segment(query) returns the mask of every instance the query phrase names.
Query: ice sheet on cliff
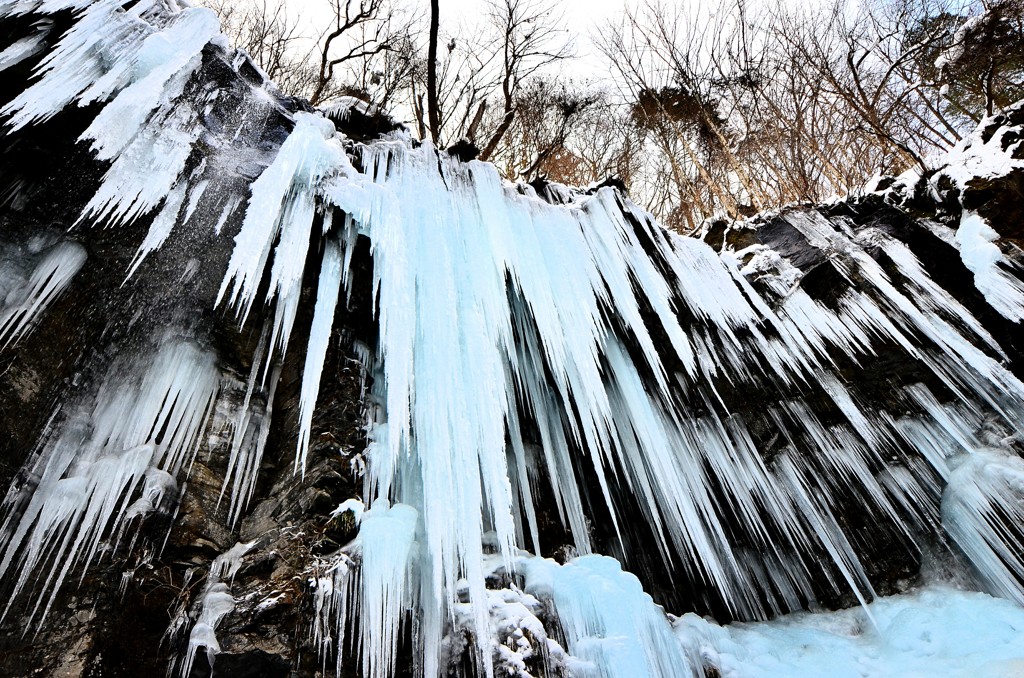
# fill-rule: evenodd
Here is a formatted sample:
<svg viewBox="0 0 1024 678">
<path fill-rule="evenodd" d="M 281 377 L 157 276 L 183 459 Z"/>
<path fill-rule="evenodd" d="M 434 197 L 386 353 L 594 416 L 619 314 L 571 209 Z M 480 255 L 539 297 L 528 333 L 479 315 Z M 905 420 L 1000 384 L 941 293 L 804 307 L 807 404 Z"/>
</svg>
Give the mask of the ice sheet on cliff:
<svg viewBox="0 0 1024 678">
<path fill-rule="evenodd" d="M 295 469 L 303 467 L 335 309 L 354 291 L 350 266 L 360 238 L 369 239 L 378 337 L 371 363 L 383 409 L 372 421 L 358 559 L 344 551 L 320 582 L 321 631 L 357 620 L 365 675 L 390 676 L 399 629 L 413 610 L 415 647 L 425 676 L 443 674 L 454 626 L 481 640 L 495 634 L 494 558 L 531 593 L 552 601 L 570 655 L 558 661 L 583 675 L 666 675 L 702 669 L 686 632 L 678 647 L 664 616 L 632 576 L 590 552 L 598 541 L 628 562 L 634 531 L 648 534 L 646 559 L 665 566 L 675 585 L 707 590 L 729 617 L 752 620 L 803 609 L 829 587 L 876 610 L 863 533 L 851 527 L 850 506 L 892 531 L 900 548 L 915 553 L 944 530 L 957 543 L 990 591 L 1023 603 L 1024 548 L 1009 525 L 1024 519 L 1017 432 L 1024 408 L 1024 386 L 1006 364 L 1011 358 L 978 316 L 930 275 L 912 248 L 891 233 L 796 208 L 782 218 L 834 278 L 831 296 L 816 295 L 791 255 L 764 245 L 720 254 L 703 242 L 674 236 L 612 187 L 588 195 L 562 190 L 568 204 L 552 205 L 527 186 L 509 186 L 488 163 L 459 161 L 400 132 L 378 141 L 354 144 L 320 114 L 282 109 L 292 129 L 279 147 L 252 153 L 261 170 L 244 194 L 224 198 L 216 221 L 196 219 L 196 204 L 214 199 L 209 183 L 243 166 L 232 129 L 210 129 L 203 103 L 183 95 L 212 54 L 226 53 L 210 12 L 152 2 L 8 2 L 0 12 L 39 15 L 77 9 L 76 26 L 49 44 L 36 81 L 2 109 L 11 133 L 48 120 L 69 105 L 101 104 L 82 138 L 110 168 L 75 228 L 122 227 L 155 213 L 124 284 L 132 285 L 177 230 L 204 229 L 234 243 L 219 294 L 242 322 L 267 310 L 269 318 L 231 446 L 232 519 L 254 488 L 267 430 L 250 425 L 249 397 L 259 384 L 272 390 L 281 374 L 272 361 L 288 352 L 305 275 L 319 279 L 304 369 Z M 28 467 L 33 481 L 11 489 L 0 537 L 0 574 L 11 573 L 19 592 L 37 575 L 42 615 L 73 565 L 97 558 L 102 540 L 118 531 L 150 468 L 184 476 L 219 388 L 216 357 L 181 328 L 152 361 L 139 355 L 96 386 L 95 399 L 59 416 Z M 1024 318 L 1022 286 L 985 231 L 967 215 L 957 236 L 961 254 L 991 309 L 1012 322 Z M 582 558 L 562 569 L 523 558 L 520 548 L 548 554 L 557 544 L 542 543 L 537 504 L 544 495 Z M 66 250 L 25 296 L 31 315 L 45 313 L 47 299 L 73 286 L 76 257 Z M 189 664 L 200 646 L 215 654 L 215 628 L 228 609 L 224 590 L 209 588 L 216 604 L 189 644 Z M 909 382 L 864 377 L 881 356 L 911 364 Z M 479 641 L 474 652 L 481 674 L 505 666 L 501 646 Z M 587 585 L 619 592 L 601 599 Z M 225 225 L 241 209 L 241 225 Z"/>
</svg>

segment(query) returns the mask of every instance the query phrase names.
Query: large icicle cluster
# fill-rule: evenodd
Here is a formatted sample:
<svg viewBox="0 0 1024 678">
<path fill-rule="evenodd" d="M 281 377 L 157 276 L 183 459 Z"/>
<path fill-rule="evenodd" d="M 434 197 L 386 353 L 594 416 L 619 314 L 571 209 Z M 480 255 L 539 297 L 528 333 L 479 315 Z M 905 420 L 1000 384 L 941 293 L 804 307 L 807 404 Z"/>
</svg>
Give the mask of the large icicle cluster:
<svg viewBox="0 0 1024 678">
<path fill-rule="evenodd" d="M 191 459 L 217 393 L 220 378 L 211 355 L 186 342 L 168 336 L 156 356 L 141 355 L 127 364 L 115 364 L 93 400 L 56 416 L 58 423 L 23 472 L 24 477 L 12 487 L 4 501 L 7 516 L 0 530 L 0 577 L 10 577 L 17 583 L 4 611 L 5 615 L 16 595 L 30 583 L 40 588 L 30 617 L 44 618 L 66 576 L 79 564 L 84 568 L 99 555 L 102 541 L 116 534 L 122 520 L 159 507 L 164 492 L 176 489 L 173 479 Z M 131 503 L 132 491 L 148 478 L 142 502 Z"/>
<path fill-rule="evenodd" d="M 82 246 L 72 241 L 47 242 L 49 238 L 41 237 L 29 243 L 26 248 L 12 247 L 4 248 L 0 264 L 0 345 L 5 346 L 13 344 L 30 332 L 35 322 L 53 301 L 65 291 L 86 261 L 86 253 Z M 31 264 L 31 270 L 20 270 L 26 262 Z"/>
<path fill-rule="evenodd" d="M 874 512 L 906 531 L 908 522 L 929 517 L 920 499 L 936 495 L 946 456 L 981 448 L 974 431 L 940 407 L 923 384 L 896 395 L 911 414 L 901 418 L 859 404 L 834 365 L 835 352 L 868 361 L 878 344 L 895 344 L 951 392 L 971 402 L 986 403 L 1009 423 L 1019 421 L 1024 386 L 979 345 L 1001 356 L 1000 349 L 968 311 L 930 279 L 907 246 L 878 230 L 842 231 L 812 211 L 790 215 L 789 223 L 817 248 L 830 253 L 842 277 L 860 282 L 828 307 L 794 284 L 799 277 L 774 251 L 757 251 L 742 270 L 700 242 L 667 237 L 643 214 L 606 189 L 575 206 L 556 207 L 502 185 L 491 166 L 454 162 L 425 145 L 416 151 L 401 141 L 364 148 L 360 162 L 376 183 L 370 187 L 346 174 L 329 182 L 324 195 L 360 224 L 373 245 L 388 423 L 377 430 L 370 458 L 369 499 L 392 496 L 422 508 L 424 548 L 420 597 L 428 675 L 435 671 L 429 653 L 447 621 L 429 607 L 431 600 L 451 600 L 459 577 L 467 578 L 471 600 L 484 601 L 481 545 L 484 531 L 494 530 L 498 549 L 509 557 L 522 532 L 514 498 L 537 539 L 527 467 L 542 466 L 580 552 L 590 550 L 578 474 L 594 472 L 614 523 L 620 521 L 613 498 L 626 485 L 653 526 L 666 559 L 681 558 L 690 575 L 719 589 L 735 614 L 752 617 L 796 608 L 813 596 L 810 552 L 822 550 L 862 603 L 873 597 L 869 581 L 820 476 L 852 486 Z M 754 389 L 817 383 L 844 421 L 827 425 L 794 394 L 766 407 L 768 417 L 790 441 L 768 466 L 741 418 L 731 415 L 708 386 L 721 376 Z M 918 426 L 927 426 L 943 450 L 929 468 L 912 459 L 889 475 L 873 472 L 892 454 L 904 455 Z M 663 332 L 675 350 L 674 386 L 654 345 L 653 331 Z M 755 543 L 760 563 L 733 549 L 729 533 L 738 524 Z M 879 247 L 898 268 L 902 289 L 866 251 Z M 522 430 L 538 428 L 540 448 L 528 458 Z M 781 293 L 778 299 L 760 297 L 743 273 Z M 986 571 L 1009 587 L 1019 586 L 1010 574 Z M 729 502 L 725 509 L 711 490 L 717 484 Z M 800 454 L 796 440 L 814 449 L 814 456 Z M 586 471 L 575 449 L 590 454 Z M 475 632 L 485 634 L 487 619 L 480 618 Z"/>
<path fill-rule="evenodd" d="M 778 217 L 835 278 L 828 298 L 808 291 L 809 274 L 789 252 L 761 243 L 719 254 L 703 241 L 674 237 L 612 187 L 585 194 L 509 185 L 487 163 L 459 161 L 402 133 L 356 145 L 318 113 L 294 112 L 289 136 L 275 148 L 233 149 L 246 117 L 211 132 L 206 116 L 218 100 L 182 97 L 200 71 L 207 47 L 225 48 L 212 13 L 160 2 L 0 0 L 0 16 L 76 11 L 76 21 L 43 58 L 35 82 L 1 110 L 12 131 L 46 121 L 68 106 L 101 105 L 81 138 L 109 168 L 79 221 L 124 224 L 153 215 L 128 277 L 194 218 L 200 204 L 221 214 L 206 230 L 234 244 L 217 296 L 245 322 L 264 304 L 270 310 L 233 431 L 225 484 L 233 524 L 252 494 L 269 434 L 271 407 L 308 273 L 317 276 L 316 300 L 303 368 L 295 469 L 304 470 L 314 413 L 337 307 L 355 291 L 351 265 L 360 238 L 370 241 L 377 329 L 372 394 L 383 406 L 372 413 L 359 535 L 316 580 L 317 638 L 340 653 L 355 618 L 364 676 L 391 676 L 403 622 L 413 616 L 414 650 L 427 677 L 448 671 L 455 628 L 477 640 L 470 660 L 491 676 L 497 659 L 522 668 L 534 641 L 568 670 L 588 676 L 663 676 L 702 671 L 691 633 L 681 644 L 638 580 L 613 559 L 590 554 L 599 544 L 627 562 L 641 532 L 651 537 L 645 557 L 734 617 L 752 620 L 801 609 L 826 589 L 855 596 L 871 613 L 874 592 L 862 557 L 864 542 L 845 513 L 853 503 L 913 552 L 943 525 L 992 592 L 1024 601 L 1021 532 L 1005 526 L 1024 517 L 1022 462 L 1012 436 L 1024 413 L 1024 385 L 1004 364 L 1010 358 L 973 312 L 935 280 L 911 248 L 889 232 L 796 208 Z M 15 594 L 38 578 L 42 616 L 73 566 L 87 566 L 128 517 L 153 508 L 189 464 L 221 385 L 213 352 L 171 332 L 154 355 L 117 360 L 91 398 L 60 411 L 7 502 L 0 538 L 0 576 L 15 579 Z M 1024 288 L 977 217 L 967 214 L 953 239 L 992 311 L 1011 323 L 1024 319 Z M 67 242 L 55 246 L 4 301 L 0 337 L 18 338 L 82 267 L 84 254 Z M 541 610 L 522 605 L 517 622 L 495 621 L 495 572 L 519 580 L 502 590 L 551 601 L 570 657 L 532 625 Z M 216 562 L 187 648 L 186 672 L 200 647 L 217 653 L 216 626 L 234 605 Z M 548 497 L 579 558 L 565 565 L 523 555 L 549 553 L 557 544 L 542 543 L 540 495 Z M 877 358 L 896 354 L 914 381 L 885 383 L 885 401 L 858 380 Z M 254 167 L 246 195 L 233 194 L 226 176 Z M 496 630 L 514 627 L 519 641 L 490 643 Z M 200 138 L 207 155 L 193 163 Z"/>
</svg>

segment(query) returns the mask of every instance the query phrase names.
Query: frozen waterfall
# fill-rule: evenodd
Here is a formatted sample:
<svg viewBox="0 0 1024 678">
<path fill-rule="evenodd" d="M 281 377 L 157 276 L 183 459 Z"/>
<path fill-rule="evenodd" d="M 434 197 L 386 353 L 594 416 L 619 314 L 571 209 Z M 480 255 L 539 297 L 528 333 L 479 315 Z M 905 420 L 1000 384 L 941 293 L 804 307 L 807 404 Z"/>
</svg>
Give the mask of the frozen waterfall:
<svg viewBox="0 0 1024 678">
<path fill-rule="evenodd" d="M 4 135 L 25 133 L 72 109 L 92 117 L 77 138 L 106 169 L 68 233 L 29 243 L 0 231 L 0 357 L 45 338 L 38 325 L 99 261 L 82 242 L 104 228 L 121 233 L 134 251 L 116 283 L 130 294 L 160 289 L 159 303 L 139 306 L 107 353 L 87 354 L 3 502 L 0 573 L 14 599 L 27 599 L 32 632 L 44 622 L 59 592 L 94 563 L 132 545 L 126 530 L 156 512 L 173 522 L 197 455 L 221 449 L 228 460 L 218 490 L 232 530 L 244 519 L 268 455 L 288 455 L 298 483 L 311 462 L 319 395 L 336 375 L 325 369 L 332 339 L 354 298 L 371 308 L 372 329 L 359 336 L 368 445 L 359 458 L 361 491 L 330 518 L 357 515 L 358 536 L 328 553 L 309 553 L 301 581 L 314 609 L 308 625 L 324 658 L 356 657 L 361 676 L 392 677 L 401 652 L 413 653 L 417 675 L 440 676 L 460 668 L 488 676 L 555 676 L 812 675 L 826 661 L 840 672 L 1013 673 L 1024 659 L 1015 639 L 1024 625 L 1024 465 L 1019 437 L 1024 401 L 1018 358 L 992 327 L 1014 327 L 1024 318 L 1024 282 L 982 217 L 965 211 L 956 233 L 917 223 L 915 235 L 955 252 L 976 290 L 951 290 L 901 233 L 801 206 L 736 227 L 764 237 L 739 247 L 672 235 L 615 187 L 545 192 L 503 181 L 488 163 L 461 161 L 401 130 L 374 141 L 355 141 L 320 113 L 290 108 L 269 83 L 240 76 L 246 57 L 230 51 L 211 12 L 176 1 L 0 0 L 0 17 L 74 17 L 67 30 L 0 53 L 0 65 L 42 55 L 28 86 L 3 106 Z M 205 648 L 210 664 L 222 648 L 217 636 L 239 600 L 230 582 L 258 542 L 241 542 L 209 564 L 191 616 L 179 616 L 185 676 Z M 878 596 L 872 558 L 883 547 L 921 565 L 938 550 L 962 560 L 985 594 L 955 590 L 941 580 L 902 596 Z M 287 447 L 271 434 L 277 388 L 300 380 Z M 228 379 L 224 352 L 255 343 L 239 379 Z M 212 316 L 222 318 L 250 343 L 199 330 Z M 720 614 L 723 625 L 671 605 L 681 602 Z M 812 264 L 768 239 L 783 231 Z M 825 600 L 853 609 L 824 613 Z M 811 643 L 820 657 L 794 650 Z"/>
</svg>

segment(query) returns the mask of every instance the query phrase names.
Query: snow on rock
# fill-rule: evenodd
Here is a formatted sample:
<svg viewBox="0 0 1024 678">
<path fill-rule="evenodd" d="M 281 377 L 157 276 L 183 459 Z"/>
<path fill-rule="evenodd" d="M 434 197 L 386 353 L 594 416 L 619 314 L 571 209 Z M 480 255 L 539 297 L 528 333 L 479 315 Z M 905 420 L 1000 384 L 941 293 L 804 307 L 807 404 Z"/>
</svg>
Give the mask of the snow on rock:
<svg viewBox="0 0 1024 678">
<path fill-rule="evenodd" d="M 894 204 L 933 210 L 945 224 L 921 220 L 960 252 L 962 262 L 973 273 L 976 287 L 999 314 L 1014 322 L 1021 321 L 1022 284 L 1013 271 L 1019 267 L 1019 214 L 1013 196 L 1019 193 L 1019 184 L 1024 174 L 1024 102 L 1019 102 L 982 120 L 975 130 L 948 152 L 930 160 L 935 169 L 922 175 L 921 168 L 913 168 L 898 177 L 873 179 L 866 190 L 878 193 Z"/>
<path fill-rule="evenodd" d="M 362 517 L 365 512 L 365 508 L 362 502 L 357 499 L 347 499 L 338 506 L 331 514 L 332 518 L 337 517 L 349 512 L 353 515 L 354 519 L 357 524 L 361 521 Z"/>
<path fill-rule="evenodd" d="M 1006 111 L 982 120 L 974 132 L 962 141 L 942 159 L 942 166 L 927 182 L 936 196 L 946 191 L 962 204 L 963 209 L 956 232 L 955 242 L 965 266 L 974 273 L 975 285 L 991 306 L 1003 316 L 1015 322 L 1022 321 L 1021 303 L 1024 298 L 1024 285 L 1008 269 L 1016 268 L 1017 264 L 1005 255 L 997 242 L 1001 232 L 1014 232 L 1015 224 L 990 223 L 978 213 L 987 199 L 971 197 L 971 192 L 993 182 L 1024 173 L 1024 140 L 1020 139 L 1022 104 L 1016 104 Z"/>
<path fill-rule="evenodd" d="M 378 114 L 378 110 L 376 106 L 362 99 L 351 96 L 344 95 L 342 96 L 334 97 L 323 104 L 320 109 L 325 117 L 342 121 L 346 119 L 354 111 L 364 116 L 370 117 Z"/>
<path fill-rule="evenodd" d="M 535 678 L 573 675 L 572 668 L 580 665 L 549 633 L 541 618 L 549 616 L 546 602 L 526 592 L 513 580 L 502 586 L 488 586 L 485 603 L 488 609 L 489 621 L 489 637 L 494 675 L 503 678 Z M 472 654 L 475 650 L 469 646 L 475 617 L 472 603 L 460 602 L 455 605 L 453 622 L 444 640 L 444 654 L 452 659 Z M 491 557 L 488 564 L 488 579 L 500 580 L 504 565 L 500 557 Z"/>
<path fill-rule="evenodd" d="M 1006 267 L 1011 265 L 1004 257 L 998 246 L 993 242 L 1000 237 L 981 216 L 965 210 L 956 233 L 956 239 L 964 265 L 973 272 L 975 285 L 989 303 L 1005 317 L 1016 322 L 1024 320 L 1024 283 L 1007 271 Z"/>
<path fill-rule="evenodd" d="M 1020 139 L 1013 140 L 1014 126 L 997 127 L 994 134 L 986 134 L 986 130 L 994 121 L 987 117 L 976 130 L 942 158 L 943 166 L 937 174 L 929 179 L 931 183 L 936 185 L 944 178 L 963 190 L 972 179 L 998 178 L 1009 174 L 1012 170 L 1024 167 L 1024 160 L 1014 157 L 1018 148 L 1022 142 Z"/>
</svg>

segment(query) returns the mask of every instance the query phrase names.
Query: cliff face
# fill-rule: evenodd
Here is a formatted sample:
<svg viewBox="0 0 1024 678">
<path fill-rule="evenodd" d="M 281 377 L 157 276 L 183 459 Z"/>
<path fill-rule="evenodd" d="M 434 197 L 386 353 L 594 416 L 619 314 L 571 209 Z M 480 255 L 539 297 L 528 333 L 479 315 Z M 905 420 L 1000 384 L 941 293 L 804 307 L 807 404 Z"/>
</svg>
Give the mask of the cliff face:
<svg viewBox="0 0 1024 678">
<path fill-rule="evenodd" d="M 1024 409 L 1020 205 L 1024 168 L 1022 106 L 986 122 L 933 176 L 887 179 L 872 193 L 823 206 L 794 206 L 740 223 L 710 223 L 698 241 L 667 233 L 613 185 L 584 193 L 556 185 L 504 186 L 491 167 L 418 144 L 388 120 L 341 106 L 322 115 L 278 93 L 246 56 L 227 47 L 210 13 L 169 3 L 0 0 L 0 92 L 5 92 L 0 188 L 0 479 L 8 488 L 0 528 L 0 577 L 8 603 L 0 623 L 0 673 L 15 675 L 194 675 L 247 676 L 343 674 L 711 675 L 731 667 L 721 631 L 692 618 L 669 621 L 663 612 L 708 614 L 718 622 L 767 619 L 797 610 L 866 606 L 938 578 L 1024 603 L 1024 468 L 1017 434 Z"/>
<path fill-rule="evenodd" d="M 231 254 L 231 237 L 218 238 L 212 227 L 221 219 L 226 230 L 239 228 L 224 206 L 240 199 L 288 133 L 289 117 L 301 104 L 271 95 L 256 68 L 211 44 L 202 51 L 180 98 L 219 101 L 204 111 L 204 134 L 180 171 L 198 177 L 216 145 L 232 137 L 240 149 L 229 170 L 210 167 L 210 194 L 189 206 L 190 217 L 210 228 L 176 230 L 126 282 L 133 260 L 157 216 L 153 213 L 112 228 L 75 222 L 117 165 L 98 157 L 80 138 L 103 106 L 69 106 L 45 122 L 4 136 L 0 290 L 4 299 L 0 320 L 6 345 L 2 361 L 0 479 L 10 489 L 5 506 L 5 545 L 19 538 L 16 525 L 32 495 L 44 492 L 50 452 L 44 446 L 79 425 L 67 442 L 101 465 L 124 436 L 157 443 L 157 453 L 182 441 L 189 450 L 173 480 L 164 482 L 144 463 L 134 476 L 120 478 L 125 500 L 115 497 L 120 520 L 78 514 L 54 527 L 73 539 L 99 529 L 92 566 L 75 569 L 60 588 L 32 573 L 4 617 L 0 673 L 7 675 L 152 675 L 183 659 L 213 560 L 239 542 L 252 545 L 234 579 L 235 613 L 223 621 L 221 675 L 287 675 L 293 665 L 310 672 L 321 665 L 309 644 L 307 578 L 318 557 L 351 540 L 354 527 L 328 517 L 339 502 L 359 493 L 348 461 L 364 447 L 361 395 L 364 371 L 352 357 L 352 329 L 368 323 L 365 300 L 354 301 L 332 335 L 309 464 L 302 479 L 294 477 L 291 457 L 278 453 L 248 460 L 248 469 L 231 463 L 232 448 L 294 449 L 304 331 L 291 354 L 270 366 L 275 380 L 249 384 L 267 314 L 259 309 L 246 327 L 215 308 L 217 286 Z M 139 411 L 130 402 L 104 406 L 96 391 L 122 391 L 137 399 L 148 387 L 139 376 L 155 360 L 166 369 L 183 369 L 169 397 L 186 397 L 191 387 L 204 380 L 209 409 L 192 428 L 169 408 L 148 415 L 149 431 L 124 431 L 121 420 Z M 38 35 L 36 54 L 0 71 L 0 89 L 10 94 L 25 91 L 35 69 L 74 24 L 72 8 L 47 15 L 41 31 L 38 7 L 5 7 L 2 45 Z M 316 282 L 306 280 L 297 325 L 309 329 Z M 49 272 L 46 261 L 69 281 L 46 294 L 35 293 Z M 124 471 L 111 465 L 93 473 L 84 494 L 97 498 L 103 476 Z M 66 542 L 38 568 L 82 555 Z M 158 20 L 167 10 L 151 7 L 136 24 Z M 240 480 L 224 493 L 225 477 L 232 471 Z M 194 673 L 209 672 L 202 652 Z M 29 321 L 32 329 L 17 337 L 19 323 Z M 7 569 L 3 581 L 13 585 L 16 570 Z M 137 168 L 140 189 L 150 182 Z M 74 461 L 63 477 L 76 476 Z"/>
</svg>

